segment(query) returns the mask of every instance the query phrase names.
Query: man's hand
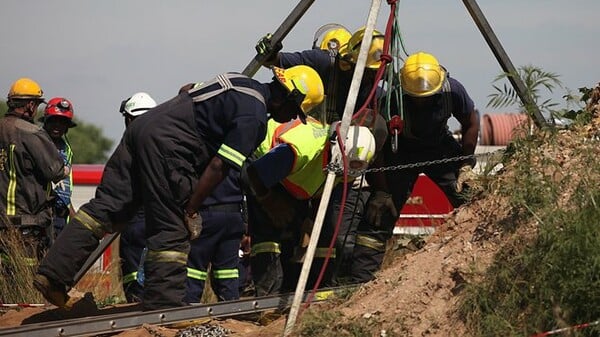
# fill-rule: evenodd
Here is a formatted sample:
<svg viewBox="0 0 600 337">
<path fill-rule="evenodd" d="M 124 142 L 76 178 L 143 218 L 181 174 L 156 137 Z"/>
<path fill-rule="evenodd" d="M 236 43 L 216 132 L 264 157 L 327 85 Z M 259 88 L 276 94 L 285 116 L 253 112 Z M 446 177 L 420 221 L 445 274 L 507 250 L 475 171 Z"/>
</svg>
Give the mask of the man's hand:
<svg viewBox="0 0 600 337">
<path fill-rule="evenodd" d="M 476 174 L 473 170 L 472 166 L 468 164 L 462 166 L 459 170 L 457 179 L 456 184 L 456 192 L 460 193 L 463 191 L 464 187 L 469 185 L 469 181 L 470 182 L 475 179 L 476 175 Z"/>
<path fill-rule="evenodd" d="M 382 216 L 389 212 L 395 219 L 399 215 L 394 204 L 391 194 L 383 191 L 375 191 L 371 196 L 368 202 L 367 207 L 367 213 L 368 221 L 378 227 L 381 225 L 381 220 Z"/>
<path fill-rule="evenodd" d="M 251 253 L 251 237 L 248 235 L 244 234 L 240 243 L 240 249 L 239 249 L 242 253 L 240 257 L 249 256 Z"/>
<path fill-rule="evenodd" d="M 279 42 L 274 45 L 272 43 L 272 34 L 268 33 L 257 42 L 255 48 L 258 54 L 265 58 L 265 61 L 272 61 L 278 53 L 283 47 L 281 42 Z"/>
<path fill-rule="evenodd" d="M 190 234 L 190 240 L 194 240 L 200 236 L 202 229 L 202 224 L 203 220 L 201 216 L 197 211 L 193 212 L 184 209 L 184 223 Z"/>
</svg>

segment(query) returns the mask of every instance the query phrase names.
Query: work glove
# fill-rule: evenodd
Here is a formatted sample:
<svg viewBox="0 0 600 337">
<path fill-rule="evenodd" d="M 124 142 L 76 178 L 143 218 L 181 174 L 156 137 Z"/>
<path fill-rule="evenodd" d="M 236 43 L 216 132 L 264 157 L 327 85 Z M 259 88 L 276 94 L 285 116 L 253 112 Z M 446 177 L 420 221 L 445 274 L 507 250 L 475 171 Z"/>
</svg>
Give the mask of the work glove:
<svg viewBox="0 0 600 337">
<path fill-rule="evenodd" d="M 398 213 L 394 204 L 391 194 L 383 191 L 375 191 L 371 196 L 368 202 L 367 207 L 367 211 L 366 213 L 368 221 L 378 227 L 381 225 L 381 220 L 384 215 L 388 213 L 395 218 L 398 217 Z"/>
<path fill-rule="evenodd" d="M 190 213 L 186 210 L 184 210 L 184 223 L 190 234 L 190 240 L 193 240 L 199 237 L 201 233 L 203 220 L 199 212 Z"/>
<path fill-rule="evenodd" d="M 290 196 L 272 189 L 270 189 L 267 193 L 261 196 L 257 196 L 256 198 L 271 221 L 273 226 L 280 229 L 286 227 L 293 219 L 295 215 L 295 200 Z"/>
<path fill-rule="evenodd" d="M 281 42 L 279 42 L 274 45 L 272 43 L 272 34 L 268 33 L 258 41 L 255 47 L 256 50 L 259 55 L 265 58 L 265 61 L 272 61 L 276 55 L 283 47 Z"/>
<path fill-rule="evenodd" d="M 475 179 L 476 175 L 476 174 L 473 170 L 472 166 L 468 164 L 466 164 L 461 167 L 458 172 L 458 175 L 456 183 L 456 192 L 460 193 L 461 192 L 462 192 L 465 186 L 468 186 L 471 181 Z"/>
</svg>

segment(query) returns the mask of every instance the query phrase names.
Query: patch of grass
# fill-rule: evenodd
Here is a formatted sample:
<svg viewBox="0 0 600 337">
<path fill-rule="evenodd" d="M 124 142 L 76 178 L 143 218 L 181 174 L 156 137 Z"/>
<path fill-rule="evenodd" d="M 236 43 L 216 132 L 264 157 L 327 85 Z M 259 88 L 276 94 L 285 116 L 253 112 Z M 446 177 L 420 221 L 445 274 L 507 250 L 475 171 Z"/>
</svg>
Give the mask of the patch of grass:
<svg viewBox="0 0 600 337">
<path fill-rule="evenodd" d="M 0 301 L 3 303 L 44 303 L 42 295 L 33 287 L 32 280 L 37 269 L 38 261 L 33 252 L 35 250 L 31 243 L 24 239 L 19 230 L 12 226 L 6 228 L 1 231 L 0 240 L 0 271 L 2 274 L 0 278 Z"/>
<path fill-rule="evenodd" d="M 499 190 L 487 192 L 506 196 L 510 203 L 510 220 L 500 225 L 505 232 L 514 232 L 522 224 L 535 225 L 535 235 L 515 236 L 498 252 L 492 265 L 483 274 L 483 282 L 468 284 L 460 308 L 460 314 L 473 334 L 479 336 L 527 336 L 531 334 L 598 320 L 600 316 L 600 222 L 600 158 L 597 144 L 585 144 L 572 135 L 570 141 L 551 133 L 544 133 L 515 142 L 510 150 L 507 164 L 510 174 L 499 177 L 502 183 L 493 185 Z M 598 327 L 594 327 L 572 332 L 578 336 L 598 336 Z"/>
<path fill-rule="evenodd" d="M 338 311 L 333 310 L 329 311 L 312 311 L 310 310 L 305 313 L 298 329 L 298 336 L 325 337 L 352 337 L 373 336 L 373 328 L 368 321 L 360 319 L 358 320 L 351 320 L 343 319 L 343 315 Z"/>
</svg>

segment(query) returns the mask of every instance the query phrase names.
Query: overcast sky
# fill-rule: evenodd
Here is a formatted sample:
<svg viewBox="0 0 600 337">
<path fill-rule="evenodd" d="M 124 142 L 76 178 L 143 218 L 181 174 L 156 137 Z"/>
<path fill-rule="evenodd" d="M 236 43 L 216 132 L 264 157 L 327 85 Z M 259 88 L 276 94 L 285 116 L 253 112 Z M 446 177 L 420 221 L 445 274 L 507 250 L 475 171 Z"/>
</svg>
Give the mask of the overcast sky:
<svg viewBox="0 0 600 337">
<path fill-rule="evenodd" d="M 212 0 L 104 0 L 100 1 L 66 0 L 42 1 L 2 0 L 0 12 L 0 91 L 4 96 L 13 81 L 21 77 L 31 77 L 41 85 L 47 98 L 63 96 L 73 101 L 76 116 L 85 121 L 100 126 L 108 137 L 117 141 L 125 128 L 118 110 L 121 100 L 138 91 L 147 91 L 160 103 L 174 96 L 183 83 L 207 80 L 222 72 L 243 70 L 254 55 L 254 45 L 261 36 L 276 29 L 298 2 L 289 0 Z M 479 5 L 515 66 L 532 64 L 558 74 L 565 85 L 574 90 L 583 86 L 591 87 L 600 81 L 600 72 L 596 65 L 600 52 L 598 15 L 600 8 L 600 0 L 478 0 Z M 485 106 L 492 91 L 491 82 L 502 70 L 461 1 L 439 0 L 399 0 L 401 30 L 409 53 L 423 50 L 434 54 L 453 76 L 463 83 L 482 113 L 491 112 Z M 284 42 L 284 50 L 293 51 L 310 48 L 314 33 L 321 25 L 332 22 L 341 24 L 354 31 L 365 24 L 371 3 L 365 0 L 316 0 Z M 391 8 L 383 0 L 376 28 L 383 30 Z M 255 77 L 262 81 L 268 81 L 270 76 L 264 68 Z"/>
</svg>

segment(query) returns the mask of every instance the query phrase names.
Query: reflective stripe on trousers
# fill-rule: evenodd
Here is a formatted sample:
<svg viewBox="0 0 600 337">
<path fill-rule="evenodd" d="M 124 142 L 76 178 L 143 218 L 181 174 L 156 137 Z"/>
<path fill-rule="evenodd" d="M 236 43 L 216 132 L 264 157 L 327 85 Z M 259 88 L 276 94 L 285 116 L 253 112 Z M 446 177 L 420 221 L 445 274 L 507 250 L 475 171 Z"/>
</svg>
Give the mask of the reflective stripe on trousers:
<svg viewBox="0 0 600 337">
<path fill-rule="evenodd" d="M 358 245 L 370 248 L 376 250 L 380 252 L 384 252 L 386 248 L 386 244 L 385 243 L 368 236 L 360 234 L 359 233 L 356 237 L 356 245 Z"/>
<path fill-rule="evenodd" d="M 279 243 L 275 242 L 260 242 L 262 243 L 253 244 L 251 250 L 251 257 L 262 253 L 270 253 L 281 254 L 280 245 Z"/>
</svg>

